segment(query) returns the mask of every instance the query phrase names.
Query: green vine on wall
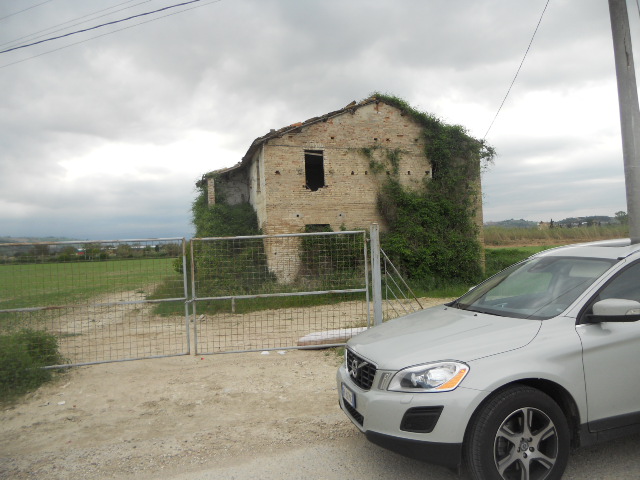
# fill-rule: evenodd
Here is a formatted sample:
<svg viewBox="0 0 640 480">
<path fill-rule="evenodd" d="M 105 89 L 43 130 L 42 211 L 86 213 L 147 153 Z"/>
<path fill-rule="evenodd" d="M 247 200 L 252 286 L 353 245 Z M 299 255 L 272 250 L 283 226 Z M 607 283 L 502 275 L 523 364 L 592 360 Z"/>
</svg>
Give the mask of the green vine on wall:
<svg viewBox="0 0 640 480">
<path fill-rule="evenodd" d="M 207 237 L 241 236 L 248 235 L 257 235 L 261 233 L 258 224 L 257 214 L 251 205 L 247 202 L 234 205 L 227 204 L 222 189 L 217 188 L 215 194 L 215 205 L 208 205 L 207 187 L 206 182 L 198 182 L 198 194 L 192 205 L 192 222 L 196 229 L 195 236 L 200 238 Z"/>
<path fill-rule="evenodd" d="M 390 230 L 382 238 L 383 248 L 399 265 L 408 277 L 428 288 L 450 281 L 476 282 L 482 276 L 482 248 L 476 214 L 481 203 L 480 180 L 481 169 L 489 164 L 495 156 L 495 150 L 483 141 L 470 137 L 464 128 L 458 125 L 449 125 L 432 115 L 414 109 L 406 102 L 398 97 L 377 93 L 373 96 L 385 104 L 395 107 L 422 127 L 425 160 L 431 164 L 431 178 L 425 178 L 420 189 L 409 189 L 402 186 L 399 180 L 400 161 L 405 152 L 399 149 L 391 149 L 378 145 L 358 149 L 368 159 L 370 171 L 378 176 L 388 172 L 381 186 L 378 198 L 378 207 Z M 228 205 L 222 197 L 222 189 L 216 189 L 216 204 L 208 206 L 206 182 L 200 182 L 198 195 L 192 206 L 193 220 L 197 237 L 208 237 L 254 235 L 259 233 L 256 214 L 250 204 Z"/>
<path fill-rule="evenodd" d="M 404 151 L 398 148 L 394 149 L 390 149 L 379 145 L 375 145 L 368 147 L 363 147 L 359 149 L 360 153 L 366 157 L 369 161 L 369 168 L 373 174 L 380 174 L 387 170 L 385 163 L 376 159 L 374 154 L 379 151 L 384 153 L 384 158 L 391 167 L 390 174 L 397 175 L 399 174 L 400 159 Z"/>
<path fill-rule="evenodd" d="M 377 93 L 373 95 L 385 104 L 396 107 L 422 127 L 422 136 L 425 144 L 424 155 L 431 165 L 431 178 L 426 176 L 420 189 L 410 189 L 402 186 L 398 177 L 400 157 L 403 151 L 386 149 L 386 160 L 390 168 L 374 158 L 374 153 L 379 150 L 379 146 L 361 149 L 361 153 L 369 159 L 372 173 L 379 174 L 386 170 L 389 174 L 381 187 L 378 197 L 378 207 L 390 230 L 382 238 L 383 248 L 399 265 L 408 277 L 428 288 L 453 281 L 476 282 L 482 277 L 482 248 L 476 213 L 481 203 L 480 178 L 481 169 L 489 164 L 495 156 L 495 150 L 484 142 L 469 136 L 464 128 L 458 125 L 449 125 L 434 116 L 414 109 L 397 97 Z"/>
</svg>

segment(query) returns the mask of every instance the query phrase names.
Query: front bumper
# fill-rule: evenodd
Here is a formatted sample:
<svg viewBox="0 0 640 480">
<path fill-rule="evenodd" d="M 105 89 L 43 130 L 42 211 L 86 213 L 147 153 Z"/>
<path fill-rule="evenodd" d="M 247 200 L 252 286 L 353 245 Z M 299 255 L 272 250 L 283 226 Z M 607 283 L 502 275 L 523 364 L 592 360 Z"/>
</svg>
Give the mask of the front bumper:
<svg viewBox="0 0 640 480">
<path fill-rule="evenodd" d="M 395 437 L 369 431 L 365 435 L 369 441 L 384 448 L 404 456 L 454 469 L 460 466 L 462 457 L 462 443 L 455 444 L 421 441 Z"/>
<path fill-rule="evenodd" d="M 379 377 L 386 372 L 378 371 L 371 390 L 363 390 L 354 383 L 343 365 L 337 372 L 337 382 L 341 408 L 358 428 L 364 433 L 371 442 L 400 454 L 432 463 L 454 468 L 460 465 L 463 440 L 467 424 L 475 409 L 486 396 L 486 392 L 461 388 L 448 392 L 414 394 L 401 392 L 393 392 L 377 389 Z M 343 384 L 350 390 L 355 398 L 355 408 L 344 400 L 342 392 Z M 422 411 L 431 413 L 413 422 L 407 422 L 407 417 L 413 413 Z M 426 417 L 431 414 L 431 419 Z"/>
</svg>

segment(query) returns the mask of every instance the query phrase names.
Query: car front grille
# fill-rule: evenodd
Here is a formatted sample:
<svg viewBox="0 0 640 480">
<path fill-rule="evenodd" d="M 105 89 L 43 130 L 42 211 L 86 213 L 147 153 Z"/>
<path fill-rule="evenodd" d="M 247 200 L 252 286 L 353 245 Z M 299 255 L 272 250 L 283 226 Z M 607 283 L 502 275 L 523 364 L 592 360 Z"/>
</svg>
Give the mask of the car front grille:
<svg viewBox="0 0 640 480">
<path fill-rule="evenodd" d="M 346 360 L 346 368 L 353 382 L 361 388 L 365 390 L 369 390 L 373 383 L 377 368 L 376 366 L 366 361 L 349 349 L 347 349 Z"/>
</svg>

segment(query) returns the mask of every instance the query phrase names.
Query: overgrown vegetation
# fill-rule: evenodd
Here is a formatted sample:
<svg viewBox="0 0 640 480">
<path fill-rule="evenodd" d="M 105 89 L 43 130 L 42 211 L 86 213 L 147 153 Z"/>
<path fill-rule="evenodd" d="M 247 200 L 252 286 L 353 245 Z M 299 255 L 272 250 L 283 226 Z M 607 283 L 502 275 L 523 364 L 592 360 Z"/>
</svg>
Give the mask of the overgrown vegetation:
<svg viewBox="0 0 640 480">
<path fill-rule="evenodd" d="M 531 246 L 527 247 L 499 248 L 488 248 L 486 251 L 486 277 L 489 277 L 510 266 L 546 249 L 553 248 L 553 246 Z"/>
<path fill-rule="evenodd" d="M 26 329 L 17 332 L 0 335 L 0 402 L 6 402 L 35 389 L 52 378 L 52 371 L 41 367 L 65 363 L 59 352 L 56 336 L 43 331 Z"/>
<path fill-rule="evenodd" d="M 424 156 L 431 165 L 431 178 L 426 176 L 420 189 L 410 189 L 402 186 L 398 177 L 398 166 L 402 152 L 398 150 L 388 151 L 377 160 L 373 158 L 374 147 L 360 151 L 370 159 L 370 166 L 373 173 L 389 172 L 379 192 L 378 207 L 390 230 L 380 239 L 384 249 L 404 275 L 414 284 L 424 288 L 435 288 L 450 283 L 474 283 L 481 279 L 483 272 L 482 251 L 476 214 L 480 201 L 480 169 L 494 158 L 495 150 L 481 141 L 470 137 L 464 128 L 458 125 L 449 125 L 432 115 L 415 110 L 403 100 L 393 96 L 376 93 L 376 97 L 385 103 L 396 107 L 422 127 L 422 135 L 425 142 Z M 381 163 L 386 160 L 389 167 Z"/>
<path fill-rule="evenodd" d="M 260 235 L 262 231 L 258 227 L 257 215 L 250 203 L 243 203 L 235 205 L 228 205 L 221 189 L 216 190 L 216 204 L 208 205 L 207 188 L 206 182 L 199 182 L 198 187 L 198 194 L 192 205 L 192 222 L 196 229 L 194 237 L 201 238 L 247 236 Z M 215 272 L 215 277 L 206 285 L 202 285 L 202 291 L 219 291 L 218 295 L 226 295 L 234 291 L 238 294 L 245 293 L 255 283 L 255 279 L 248 281 L 252 285 L 247 284 L 246 274 L 243 270 L 243 261 L 247 258 L 265 258 L 262 243 L 242 244 L 235 246 L 232 241 L 215 245 L 225 251 L 213 252 L 212 247 L 208 245 L 203 246 L 206 251 L 199 252 L 196 270 L 211 272 Z M 183 273 L 182 258 L 178 258 L 173 262 L 176 272 Z M 262 270 L 266 269 L 266 262 L 261 260 L 258 267 Z M 191 263 L 190 251 L 187 255 L 187 264 Z M 189 277 L 192 272 L 188 271 Z"/>
<path fill-rule="evenodd" d="M 333 290 L 353 288 L 361 288 L 364 283 L 364 270 L 361 237 L 355 238 L 351 235 L 345 238 L 341 236 L 314 236 L 302 237 L 298 246 L 284 244 L 279 247 L 285 250 L 295 248 L 300 258 L 296 281 L 279 282 L 274 272 L 269 268 L 263 239 L 237 241 L 230 238 L 197 243 L 195 267 L 196 288 L 198 297 L 214 297 L 250 295 L 263 295 L 273 293 L 291 293 L 307 289 Z M 197 238 L 248 236 L 261 235 L 256 214 L 250 204 L 228 205 L 221 188 L 216 189 L 216 204 L 208 205 L 207 184 L 201 181 L 198 185 L 199 193 L 192 206 L 193 220 Z M 314 295 L 309 298 L 287 297 L 246 299 L 230 301 L 220 300 L 198 303 L 198 311 L 211 312 L 232 310 L 239 313 L 269 308 L 289 306 L 307 306 L 332 303 L 353 299 L 353 294 L 346 297 L 335 295 Z M 330 226 L 308 226 L 306 233 L 331 232 Z M 175 266 L 177 271 L 182 271 L 181 259 L 176 259 Z"/>
<path fill-rule="evenodd" d="M 431 177 L 425 179 L 421 189 L 414 190 L 403 187 L 399 180 L 400 163 L 404 152 L 399 149 L 386 149 L 377 145 L 363 148 L 360 152 L 368 158 L 371 172 L 378 175 L 387 174 L 379 192 L 378 206 L 390 230 L 382 238 L 383 247 L 405 276 L 414 284 L 430 288 L 449 283 L 474 283 L 481 279 L 483 272 L 483 261 L 479 227 L 476 215 L 480 201 L 480 169 L 493 159 L 495 153 L 492 147 L 469 136 L 463 126 L 449 125 L 432 115 L 415 110 L 398 97 L 376 93 L 376 97 L 383 102 L 397 108 L 422 127 L 425 162 L 431 164 Z M 228 205 L 222 195 L 223 189 L 217 187 L 215 205 L 208 205 L 206 182 L 199 182 L 200 191 L 192 208 L 197 237 L 221 237 L 259 234 L 256 215 L 250 204 Z M 344 266 L 320 264 L 309 245 L 312 241 L 327 241 L 304 239 L 301 252 L 301 270 L 321 274 L 339 275 Z M 225 290 L 243 276 L 239 272 L 225 279 Z M 254 252 L 253 257 L 264 258 Z M 233 255 L 244 255 L 236 250 Z"/>
<path fill-rule="evenodd" d="M 192 222 L 196 229 L 195 236 L 199 238 L 260 235 L 257 216 L 250 203 L 243 203 L 235 205 L 227 204 L 221 189 L 216 189 L 216 202 L 213 206 L 208 204 L 206 183 L 202 182 L 198 185 L 199 192 L 192 205 Z"/>
<path fill-rule="evenodd" d="M 318 236 L 305 236 L 301 238 L 300 253 L 300 268 L 298 272 L 298 277 L 300 282 L 321 290 L 332 290 L 356 288 L 362 288 L 364 284 L 364 270 L 363 237 L 359 235 L 322 235 Z M 310 225 L 305 228 L 305 233 L 313 233 L 332 232 L 331 226 L 314 226 Z"/>
</svg>

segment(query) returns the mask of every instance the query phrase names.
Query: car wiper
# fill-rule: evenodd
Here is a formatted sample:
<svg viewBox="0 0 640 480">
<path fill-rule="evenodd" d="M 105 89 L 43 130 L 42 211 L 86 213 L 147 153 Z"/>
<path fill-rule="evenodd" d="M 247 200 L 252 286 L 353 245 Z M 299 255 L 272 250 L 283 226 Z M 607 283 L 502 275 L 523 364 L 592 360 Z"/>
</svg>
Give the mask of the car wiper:
<svg viewBox="0 0 640 480">
<path fill-rule="evenodd" d="M 502 313 L 502 312 L 495 310 L 486 309 L 474 308 L 470 306 L 464 310 L 480 313 L 502 317 L 507 316 Z"/>
</svg>

